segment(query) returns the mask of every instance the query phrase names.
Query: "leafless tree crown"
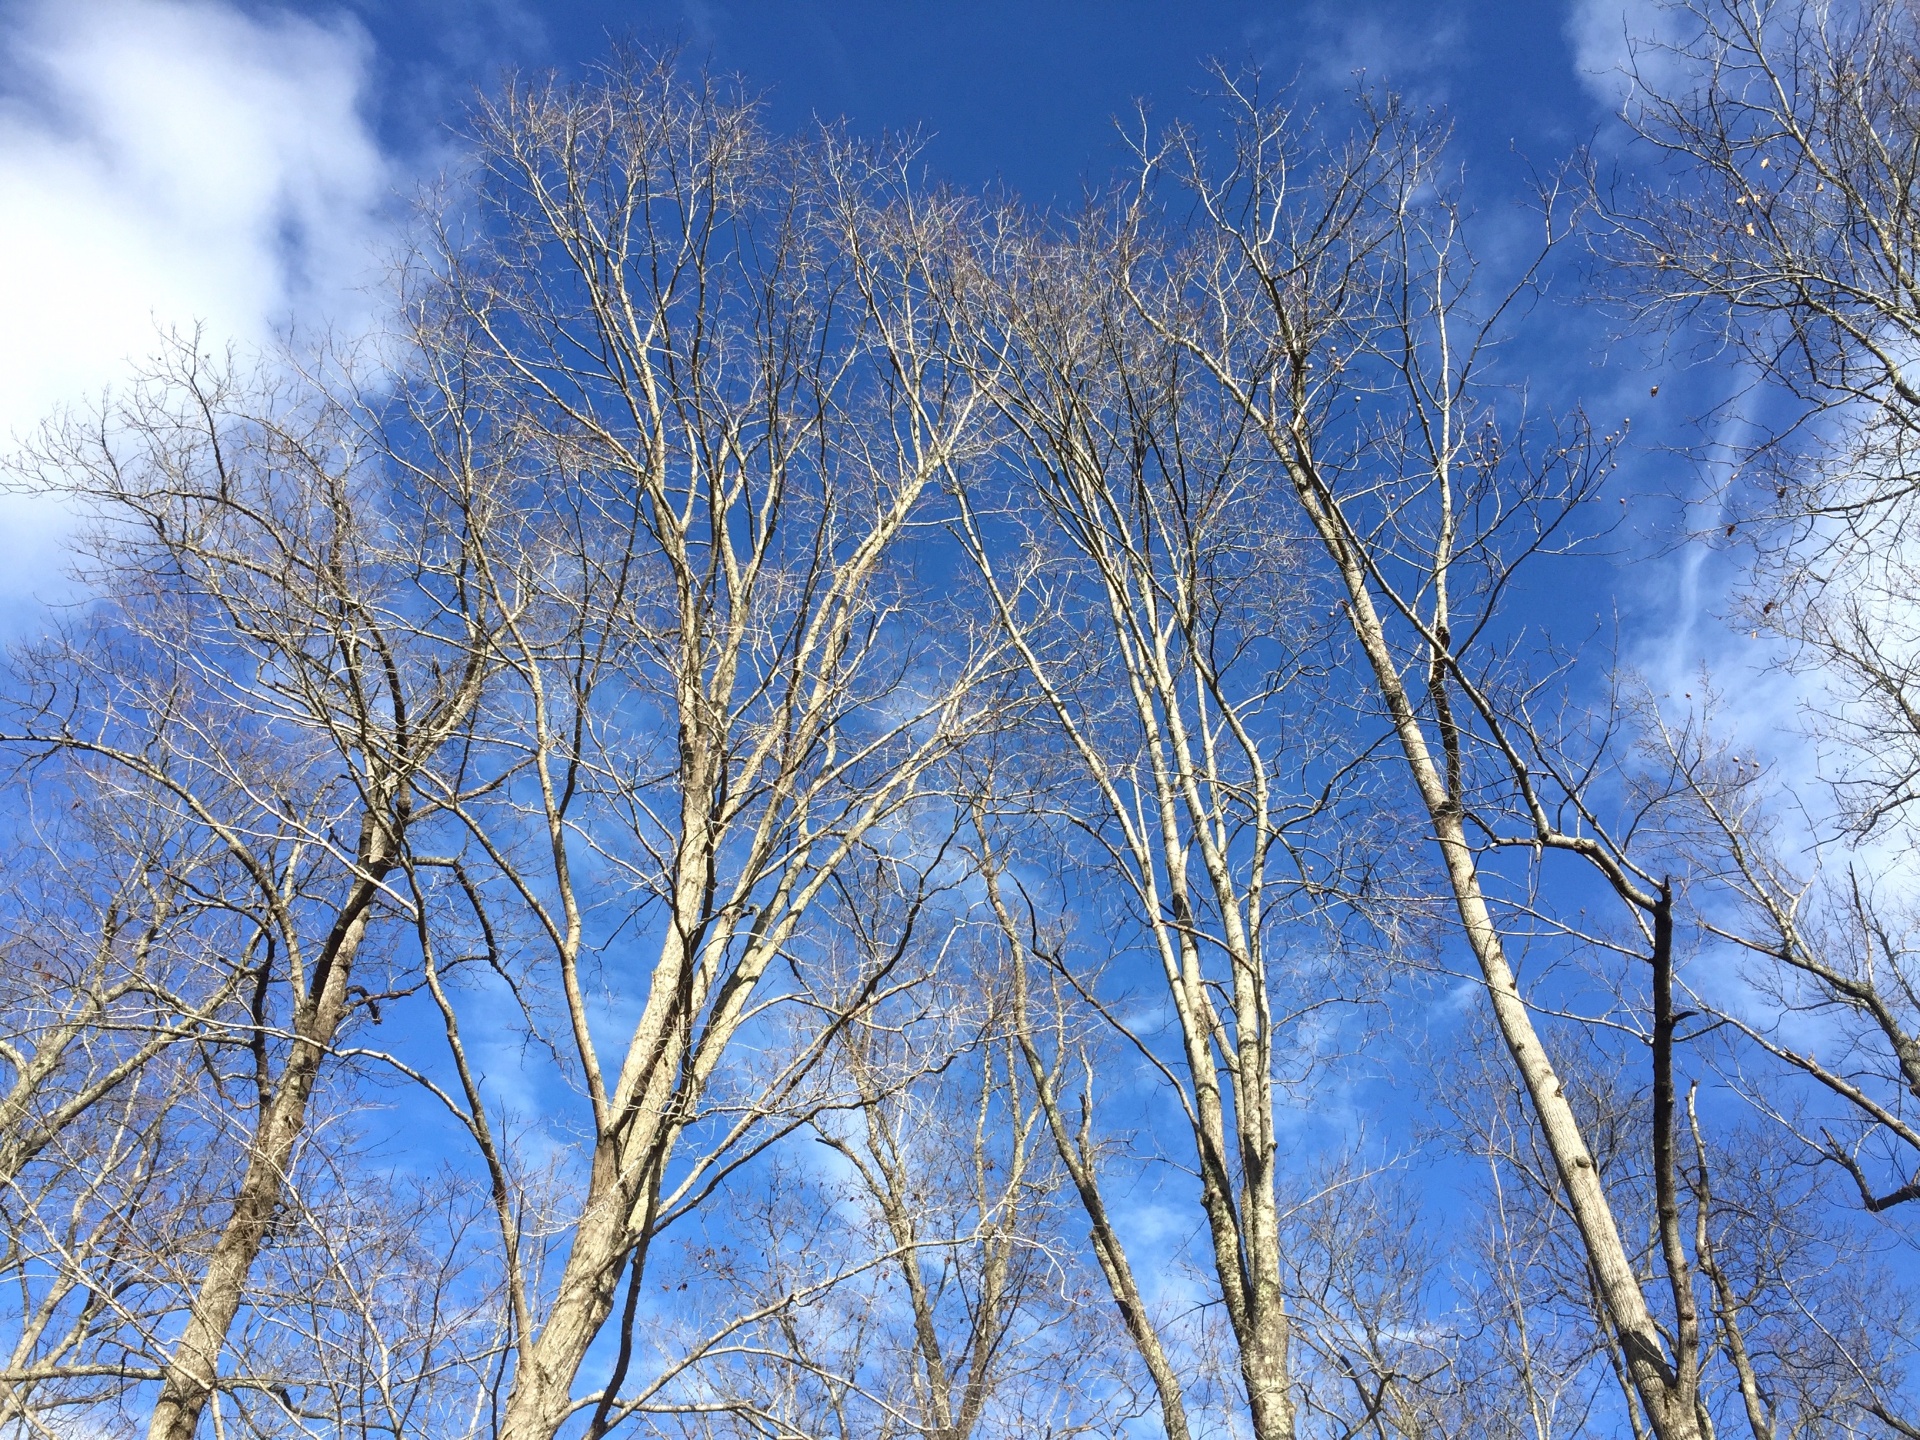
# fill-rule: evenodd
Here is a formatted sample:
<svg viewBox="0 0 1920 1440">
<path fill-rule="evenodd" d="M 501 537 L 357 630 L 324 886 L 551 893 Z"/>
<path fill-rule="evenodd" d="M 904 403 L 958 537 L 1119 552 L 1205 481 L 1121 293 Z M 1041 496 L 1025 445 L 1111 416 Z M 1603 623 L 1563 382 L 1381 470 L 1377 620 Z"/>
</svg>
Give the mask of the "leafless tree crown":
<svg viewBox="0 0 1920 1440">
<path fill-rule="evenodd" d="M 11 1436 L 764 1437 L 1238 1437 L 1920 1437 L 1909 1224 L 1920 1211 L 1920 916 L 1911 855 L 1920 746 L 1914 575 L 1916 20 L 1909 4 L 1687 0 L 1637 45 L 1613 139 L 1540 180 L 1529 246 L 1476 256 L 1473 193 L 1440 117 L 1381 90 L 1322 107 L 1220 67 L 1205 124 L 1131 127 L 1129 171 L 1069 218 L 940 187 L 911 147 L 772 131 L 737 85 L 632 52 L 577 80 L 510 78 L 469 110 L 464 168 L 423 205 L 379 336 L 245 359 L 182 335 L 116 396 L 48 425 L 8 473 L 72 507 L 86 600 L 29 628 L 1 684 L 0 1433 Z M 1733 574 L 1725 619 L 1770 652 L 1802 701 L 1798 730 L 1762 738 L 1712 675 L 1677 698 L 1568 624 L 1567 596 L 1632 545 L 1629 436 L 1539 396 L 1518 360 L 1577 269 L 1608 317 L 1718 358 L 1746 437 L 1701 420 L 1701 507 L 1660 542 Z"/>
</svg>

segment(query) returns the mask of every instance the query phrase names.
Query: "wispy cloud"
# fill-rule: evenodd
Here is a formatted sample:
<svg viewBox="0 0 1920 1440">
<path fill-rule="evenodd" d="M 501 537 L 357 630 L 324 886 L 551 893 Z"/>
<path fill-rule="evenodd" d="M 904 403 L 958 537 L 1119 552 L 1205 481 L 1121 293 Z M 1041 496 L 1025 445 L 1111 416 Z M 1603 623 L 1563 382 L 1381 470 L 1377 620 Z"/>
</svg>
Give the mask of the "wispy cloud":
<svg viewBox="0 0 1920 1440">
<path fill-rule="evenodd" d="M 1667 58 L 1664 47 L 1686 38 L 1681 27 L 1685 13 L 1661 0 L 1576 0 L 1570 7 L 1565 29 L 1582 85 L 1598 100 L 1615 109 L 1628 101 L 1636 69 L 1646 79 L 1663 80 L 1679 72 L 1679 61 Z"/>
<path fill-rule="evenodd" d="M 1255 26 L 1248 35 L 1263 66 L 1277 77 L 1296 71 L 1312 90 L 1338 94 L 1360 83 L 1389 83 L 1401 91 L 1429 101 L 1444 100 L 1448 75 L 1463 59 L 1466 30 L 1462 16 L 1449 4 L 1414 6 L 1398 3 L 1360 7 L 1317 1 L 1285 20 Z"/>
</svg>

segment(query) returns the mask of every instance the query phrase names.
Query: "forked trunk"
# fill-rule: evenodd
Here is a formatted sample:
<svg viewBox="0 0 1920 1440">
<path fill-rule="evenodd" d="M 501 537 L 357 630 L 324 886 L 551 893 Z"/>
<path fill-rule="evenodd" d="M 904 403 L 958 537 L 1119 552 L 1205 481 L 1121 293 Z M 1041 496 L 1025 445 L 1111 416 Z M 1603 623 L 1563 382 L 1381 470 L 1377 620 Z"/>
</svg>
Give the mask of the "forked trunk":
<svg viewBox="0 0 1920 1440">
<path fill-rule="evenodd" d="M 499 1440 L 551 1440 L 571 1413 L 573 1385 L 593 1343 L 613 1311 L 617 1286 L 636 1246 L 635 1217 L 656 1185 L 674 1138 L 671 1109 L 691 1026 L 694 942 L 705 903 L 711 851 L 702 829 L 701 842 L 689 847 L 698 859 L 683 866 L 676 888 L 676 922 L 670 927 L 648 996 L 606 1110 L 605 1132 L 598 1137 L 583 1210 L 574 1231 L 557 1290 L 536 1335 L 521 1342 L 512 1388 L 498 1433 Z"/>
<path fill-rule="evenodd" d="M 521 1350 L 512 1390 L 498 1434 L 500 1440 L 550 1440 L 566 1421 L 571 1409 L 573 1384 L 589 1350 L 614 1308 L 616 1288 L 632 1247 L 631 1218 L 637 1201 L 622 1180 L 614 1142 L 603 1142 L 592 1169 L 586 1206 L 575 1231 L 558 1289 L 537 1336 Z"/>
</svg>

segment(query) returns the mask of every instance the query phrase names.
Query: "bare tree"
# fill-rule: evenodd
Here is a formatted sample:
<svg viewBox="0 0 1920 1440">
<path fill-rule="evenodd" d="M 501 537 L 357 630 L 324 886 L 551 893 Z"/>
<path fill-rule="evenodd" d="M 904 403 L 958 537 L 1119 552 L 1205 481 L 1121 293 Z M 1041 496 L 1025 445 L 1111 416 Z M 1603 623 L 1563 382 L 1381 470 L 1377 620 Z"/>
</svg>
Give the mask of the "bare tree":
<svg viewBox="0 0 1920 1440">
<path fill-rule="evenodd" d="M 319 1432 L 342 1436 L 476 1435 L 486 1432 L 485 1401 L 505 1336 L 485 1191 L 468 1176 L 424 1162 L 379 1168 L 364 1147 L 310 1142 L 289 1181 L 287 1207 L 251 1277 L 251 1297 L 229 1340 L 235 1370 L 247 1379 L 213 1398 L 218 1428 L 266 1436 Z M 322 1130 L 352 1119 L 317 1116 Z"/>
<path fill-rule="evenodd" d="M 1059 966 L 1051 970 L 1051 994 L 1034 995 L 1033 952 L 1039 937 L 1031 908 L 1024 917 L 1016 912 L 1004 887 L 1000 865 L 983 824 L 983 884 L 1007 949 L 1011 983 L 1010 1025 L 1056 1154 L 1075 1190 L 1089 1227 L 1089 1243 L 1127 1335 L 1147 1369 L 1162 1421 L 1170 1440 L 1183 1440 L 1192 1433 L 1185 1382 L 1162 1334 L 1162 1323 L 1149 1304 L 1112 1214 L 1102 1186 L 1102 1151 L 1094 1132 L 1094 1072 L 1088 1044 L 1074 1032 L 1070 982 Z M 1070 1085 L 1078 1090 L 1078 1118 L 1070 1121 L 1066 1103 Z"/>
<path fill-rule="evenodd" d="M 1210 375 L 1286 477 L 1286 491 L 1312 534 L 1433 840 L 1497 1030 L 1520 1079 L 1600 1299 L 1605 1329 L 1646 1422 L 1661 1440 L 1705 1434 L 1697 1278 L 1684 1224 L 1675 1060 L 1682 1006 L 1675 1002 L 1672 887 L 1633 840 L 1652 797 L 1631 797 L 1616 818 L 1606 782 L 1615 720 L 1584 736 L 1546 703 L 1554 666 L 1529 674 L 1501 605 L 1527 560 L 1573 547 L 1608 463 L 1613 438 L 1593 435 L 1577 416 L 1544 429 L 1519 413 L 1506 421 L 1482 373 L 1502 324 L 1534 287 L 1534 269 L 1477 309 L 1475 267 L 1439 161 L 1444 135 L 1388 98 L 1362 101 L 1352 134 L 1319 142 L 1306 119 L 1260 98 L 1255 82 L 1222 77 L 1232 124 L 1218 160 L 1183 132 L 1141 153 L 1143 182 L 1124 282 L 1136 310 Z M 1575 856 L 1618 900 L 1625 933 L 1612 940 L 1578 924 L 1573 930 L 1651 972 L 1643 1011 L 1652 1061 L 1646 1158 L 1655 1196 L 1658 1278 L 1650 1285 L 1626 1241 L 1609 1185 L 1555 1055 L 1508 955 L 1509 916 L 1533 928 L 1552 905 L 1543 870 L 1521 884 L 1518 911 L 1502 906 L 1502 856 Z M 1167 172 L 1197 211 L 1178 251 L 1161 260 L 1147 229 L 1153 181 Z M 1560 234 L 1561 210 L 1547 194 L 1547 248 Z M 1630 994 L 1631 969 L 1610 988 Z"/>
<path fill-rule="evenodd" d="M 1047 806 L 1081 829 L 1127 896 L 1124 924 L 1138 928 L 1164 983 L 1177 1022 L 1177 1057 L 1161 1061 L 1143 1036 L 1132 1040 L 1171 1086 L 1191 1134 L 1212 1256 L 1256 1436 L 1292 1436 L 1295 1409 L 1277 1177 L 1287 1161 L 1275 1131 L 1275 1088 L 1314 1070 L 1321 1057 L 1291 1037 L 1335 998 L 1317 953 L 1341 949 L 1335 903 L 1378 882 L 1364 808 L 1352 800 L 1354 763 L 1366 747 L 1343 745 L 1325 688 L 1326 614 L 1294 581 L 1296 538 L 1279 524 L 1244 416 L 1214 404 L 1202 370 L 1127 307 L 1106 258 L 1116 238 L 1095 221 L 1076 239 L 1057 243 L 1008 219 L 982 259 L 997 283 L 990 300 L 954 320 L 1008 430 L 1007 460 L 1019 480 L 1009 496 L 981 476 L 962 488 L 960 536 L 1042 717 L 1073 768 Z M 1114 1235 L 1095 1215 L 1096 1245 L 1157 1381 L 1169 1429 L 1180 1434 L 1178 1393 L 1140 1322 Z"/>
<path fill-rule="evenodd" d="M 783 146 L 762 133 L 752 105 L 657 62 L 627 57 L 579 86 L 515 83 L 476 111 L 476 239 L 443 232 L 426 274 L 445 281 L 430 297 L 456 357 L 437 372 L 448 394 L 476 383 L 541 455 L 525 535 L 478 558 L 475 575 L 505 606 L 524 593 L 539 602 L 500 642 L 516 697 L 501 729 L 439 782 L 485 865 L 486 904 L 522 906 L 544 941 L 545 958 L 520 967 L 561 997 L 564 1070 L 580 1088 L 584 1165 L 549 1289 L 525 1265 L 510 1279 L 518 1320 L 503 1435 L 548 1437 L 584 1406 L 606 1425 L 617 1389 L 576 1397 L 574 1380 L 627 1282 L 627 1328 L 655 1235 L 781 1130 L 782 1106 L 830 1038 L 831 1023 L 782 1068 L 758 1103 L 706 1108 L 731 1046 L 782 1000 L 774 974 L 843 870 L 917 814 L 923 778 L 974 722 L 964 626 L 944 648 L 900 619 L 908 578 L 895 553 L 920 527 L 940 474 L 967 454 L 977 406 L 965 377 L 943 363 L 925 298 L 965 207 L 905 185 L 907 157 L 868 153 L 835 137 Z M 465 1118 L 498 1178 L 504 1169 L 476 1071 L 460 1058 Z M 595 975 L 639 1011 L 614 1048 L 593 1022 Z M 512 1248 L 512 1207 L 497 1177 L 500 1222 Z M 934 864 L 908 848 L 897 852 L 905 871 Z M 461 1047 L 457 1005 L 448 1005 L 448 1037 Z"/>
<path fill-rule="evenodd" d="M 1687 895 L 1702 933 L 1726 944 L 1747 984 L 1700 987 L 1690 998 L 1751 1044 L 1744 1054 L 1760 1068 L 1732 1066 L 1731 1079 L 1748 1101 L 1845 1174 L 1867 1213 L 1888 1212 L 1920 1195 L 1912 1178 L 1920 1161 L 1920 1132 L 1912 1109 L 1920 1074 L 1920 1009 L 1916 1006 L 1912 906 L 1906 898 L 1907 868 L 1881 846 L 1854 847 L 1805 823 L 1805 799 L 1717 734 L 1719 702 L 1702 680 L 1701 701 L 1688 716 L 1670 721 L 1651 700 L 1644 705 L 1647 747 L 1687 805 L 1670 829 L 1674 851 L 1691 878 Z M 1783 1075 L 1814 1081 L 1812 1095 L 1780 1087 Z"/>
<path fill-rule="evenodd" d="M 932 1440 L 971 1440 L 977 1434 L 1028 1433 L 1037 1425 L 1062 1436 L 1096 1424 L 1102 1399 L 1084 1391 L 1087 1359 L 1070 1348 L 1088 1336 L 1071 1303 L 1072 1262 L 1056 1252 L 1058 1171 L 1020 1050 L 1019 1016 L 1003 978 L 988 967 L 997 949 L 976 949 L 963 991 L 917 1000 L 929 1015 L 870 1013 L 846 1030 L 839 1059 L 861 1104 L 852 1124 L 822 1131 L 821 1139 L 851 1165 L 895 1252 L 910 1325 L 914 1430 Z M 1071 1375 L 1065 1395 L 1054 1388 Z"/>
<path fill-rule="evenodd" d="M 397 908 L 390 882 L 416 822 L 415 775 L 470 719 L 489 661 L 483 618 L 463 584 L 465 535 L 483 502 L 470 473 L 441 477 L 439 489 L 396 492 L 353 413 L 306 386 L 244 384 L 183 341 L 143 383 L 95 419 L 53 430 L 28 462 L 33 482 L 68 497 L 91 515 L 95 579 L 114 607 L 114 628 L 97 644 L 51 652 L 34 660 L 11 741 L 88 757 L 121 770 L 220 848 L 250 889 L 244 911 L 258 929 L 247 986 L 251 1104 L 237 1115 L 246 1164 L 168 1360 L 149 1433 L 186 1440 L 213 1391 L 226 1338 L 246 1296 L 248 1277 L 277 1217 L 323 1065 L 349 1018 L 379 998 L 355 981 L 355 964 L 378 914 Z"/>
<path fill-rule="evenodd" d="M 1910 1304 L 1862 1229 L 1830 1203 L 1824 1176 L 1766 1116 L 1725 1120 L 1717 1143 L 1701 1123 L 1701 1086 L 1684 1095 L 1679 1169 L 1688 1204 L 1686 1222 L 1698 1285 L 1701 1391 L 1715 1429 L 1732 1426 L 1765 1440 L 1785 1434 L 1902 1434 L 1905 1366 L 1914 1338 Z M 1484 1288 L 1471 1299 L 1482 1337 L 1457 1363 L 1524 1402 L 1529 1434 L 1573 1433 L 1605 1422 L 1604 1391 L 1632 1384 L 1610 1340 L 1605 1304 L 1558 1189 L 1551 1157 L 1524 1115 L 1525 1094 L 1476 1046 L 1450 1081 L 1455 1136 L 1488 1164 L 1499 1200 L 1478 1248 Z M 1642 1270 L 1658 1264 L 1657 1194 L 1635 1158 L 1647 1151 L 1647 1106 L 1621 1079 L 1603 1048 L 1570 1055 L 1563 1071 L 1595 1141 L 1597 1159 L 1616 1177 L 1611 1191 Z"/>
<path fill-rule="evenodd" d="M 24 470 L 87 512 L 88 613 L 14 662 L 0 738 L 19 762 L 0 869 L 0 1276 L 7 1280 L 0 1427 L 123 1432 L 278 1434 L 990 1436 L 1111 1432 L 1156 1407 L 1167 1434 L 1550 1437 L 1615 1426 L 1655 1440 L 1915 1432 L 1905 1391 L 1914 1320 L 1823 1185 L 1843 1174 L 1872 1213 L 1920 1195 L 1920 989 L 1902 856 L 1920 740 L 1911 702 L 1906 250 L 1912 13 L 1886 0 L 1831 11 L 1698 0 L 1677 53 L 1704 79 L 1681 95 L 1644 87 L 1631 117 L 1680 177 L 1615 209 L 1601 240 L 1646 301 L 1716 318 L 1784 418 L 1741 456 L 1759 561 L 1750 609 L 1834 683 L 1819 723 L 1845 756 L 1835 826 L 1804 853 L 1754 768 L 1555 652 L 1524 609 L 1529 576 L 1584 544 L 1619 440 L 1495 382 L 1494 349 L 1538 291 L 1566 215 L 1549 187 L 1540 257 L 1493 287 L 1472 258 L 1439 123 L 1362 95 L 1349 134 L 1223 73 L 1224 148 L 1142 129 L 1133 183 L 1068 225 L 922 186 L 912 150 L 768 135 L 750 98 L 665 60 L 623 55 L 579 84 L 513 81 L 471 112 L 472 173 L 429 206 L 378 367 L 327 359 L 242 377 L 183 343 L 122 400 L 45 435 Z M 1456 1247 L 1390 1159 L 1330 1154 L 1305 1111 L 1444 911 L 1470 956 L 1485 1046 L 1419 1073 L 1445 1136 L 1490 1177 L 1480 1231 Z M 1191 1239 L 1134 1238 L 1119 1187 L 1151 1174 L 1191 1217 Z M 1138 1074 L 1151 1120 L 1136 1154 L 1117 1136 L 1114 1079 Z M 1710 1060 L 1765 1123 L 1732 1121 L 1695 1082 Z M 444 1162 L 389 1143 L 434 1126 L 465 1147 Z M 1146 1254 L 1200 1298 L 1174 1314 Z"/>
<path fill-rule="evenodd" d="M 0 1185 L 14 1180 L 70 1127 L 175 1043 L 206 1038 L 217 1032 L 247 966 L 223 966 L 203 951 L 207 915 L 220 912 L 220 886 L 211 874 L 220 858 L 201 834 L 181 834 L 168 806 L 139 791 L 99 782 L 84 765 L 64 767 L 56 763 L 39 766 L 14 792 L 21 820 L 4 867 L 12 910 L 6 919 L 4 976 L 7 1035 L 0 1055 L 8 1080 L 0 1104 Z"/>
<path fill-rule="evenodd" d="M 122 1360 L 128 1332 L 166 1313 L 165 1257 L 147 1248 L 207 1197 L 177 1141 L 178 1114 L 199 1102 L 196 1049 L 222 1037 L 238 984 L 247 971 L 248 926 L 225 905 L 218 847 L 178 823 L 165 801 L 57 754 L 23 772 L 8 792 L 16 821 L 4 863 L 6 909 L 0 958 L 6 1088 L 0 1111 L 0 1216 L 4 1216 L 6 1265 L 18 1309 L 10 1310 L 5 1413 L 11 1420 L 73 1404 L 94 1405 L 130 1388 L 140 1363 Z"/>
<path fill-rule="evenodd" d="M 715 1353 L 726 1368 L 707 1377 L 707 1394 L 736 1396 L 738 1429 L 855 1436 L 977 1437 L 1096 1432 L 1131 1413 L 1131 1392 L 1111 1377 L 1105 1330 L 1084 1297 L 1079 1265 L 1061 1231 L 1060 1177 L 1016 1043 L 1015 1015 L 997 947 L 975 945 L 965 915 L 948 913 L 945 924 L 922 925 L 911 962 L 892 969 L 889 986 L 849 1020 L 816 1079 L 832 1099 L 811 1116 L 812 1156 L 793 1155 L 736 1202 L 755 1217 L 750 1232 L 723 1241 L 724 1225 L 697 1251 L 699 1272 L 725 1274 L 728 1310 L 766 1316 Z M 878 906 L 847 940 L 864 949 L 895 925 L 888 907 Z"/>
<path fill-rule="evenodd" d="M 1744 532 L 1759 560 L 1740 618 L 1790 642 L 1789 661 L 1819 675 L 1831 704 L 1816 719 L 1834 737 L 1851 741 L 1842 786 L 1850 826 L 1866 834 L 1905 811 L 1914 774 L 1913 643 L 1904 612 L 1912 595 L 1913 447 L 1920 395 L 1909 373 L 1920 323 L 1920 221 L 1913 209 L 1920 110 L 1911 81 L 1920 39 L 1911 7 L 1888 0 L 1854 4 L 1772 3 L 1768 0 L 1679 0 L 1656 11 L 1656 34 L 1633 37 L 1625 121 L 1636 171 L 1600 192 L 1603 221 L 1595 236 L 1607 279 L 1650 322 L 1740 366 L 1748 380 L 1736 400 L 1742 425 L 1702 453 L 1736 477 L 1715 496 L 1727 506 L 1725 539 Z"/>
</svg>

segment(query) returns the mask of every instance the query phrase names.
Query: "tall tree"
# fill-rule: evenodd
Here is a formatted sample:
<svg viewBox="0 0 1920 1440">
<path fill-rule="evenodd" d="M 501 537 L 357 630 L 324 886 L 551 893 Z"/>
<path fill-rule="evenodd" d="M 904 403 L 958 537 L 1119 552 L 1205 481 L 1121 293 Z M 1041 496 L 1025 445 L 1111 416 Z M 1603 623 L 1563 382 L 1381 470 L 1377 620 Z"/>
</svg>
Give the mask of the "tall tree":
<svg viewBox="0 0 1920 1440">
<path fill-rule="evenodd" d="M 1298 1036 L 1335 995 L 1327 952 L 1342 948 L 1340 905 L 1381 880 L 1370 813 L 1354 792 L 1361 744 L 1340 728 L 1324 607 L 1298 578 L 1297 545 L 1251 447 L 1256 438 L 1242 413 L 1219 405 L 1203 369 L 1128 306 L 1111 264 L 1116 235 L 1095 220 L 1077 237 L 1056 239 L 1009 216 L 982 255 L 993 284 L 952 322 L 1005 427 L 1004 472 L 974 477 L 961 491 L 960 541 L 978 573 L 985 601 L 1020 663 L 1046 753 L 1065 756 L 1060 779 L 1026 778 L 1036 809 L 1082 831 L 1127 900 L 1105 923 L 1140 931 L 1178 1023 L 1177 1057 L 1161 1060 L 1140 1034 L 1131 1041 L 1159 1070 L 1189 1131 L 1212 1259 L 1255 1435 L 1291 1437 L 1296 1423 L 1279 1177 L 1290 1162 L 1276 1128 L 1276 1090 L 1318 1060 Z M 1110 1282 L 1153 1374 L 1170 1434 L 1186 1430 L 1180 1387 L 1142 1310 L 1122 1249 L 1085 1172 L 1078 1182 Z M 1021 863 L 1023 816 L 1009 816 L 982 838 L 1003 851 L 990 868 Z M 1017 950 L 1025 946 L 1018 897 L 993 890 L 1003 930 Z M 1087 1168 L 1056 1114 L 1053 1129 L 1064 1161 Z"/>
<path fill-rule="evenodd" d="M 1441 863 L 1444 883 L 1482 980 L 1484 1000 L 1521 1083 L 1584 1252 L 1614 1349 L 1647 1424 L 1661 1440 L 1690 1440 L 1707 1432 L 1696 1272 L 1684 1228 L 1678 1130 L 1672 890 L 1635 850 L 1632 812 L 1616 832 L 1605 797 L 1606 728 L 1597 749 L 1542 714 L 1537 692 L 1552 671 L 1529 674 L 1516 658 L 1503 604 L 1527 561 L 1574 546 L 1610 461 L 1613 438 L 1593 434 L 1577 414 L 1549 427 L 1503 417 L 1486 370 L 1491 346 L 1537 272 L 1483 302 L 1459 207 L 1449 196 L 1442 129 L 1388 97 L 1361 97 L 1351 133 L 1329 135 L 1303 115 L 1260 97 L 1256 78 L 1222 77 L 1229 122 L 1219 156 L 1182 131 L 1140 154 L 1142 184 L 1123 236 L 1123 284 L 1138 314 L 1210 376 L 1285 478 L 1284 490 L 1312 538 Z M 1554 1052 L 1509 956 L 1510 924 L 1535 925 L 1541 903 L 1502 906 L 1502 856 L 1574 856 L 1615 897 L 1634 943 L 1619 949 L 1651 972 L 1645 1004 L 1652 1057 L 1647 1162 L 1657 1194 L 1657 1281 L 1641 1271 Z M 1155 239 L 1154 185 L 1164 174 L 1194 215 L 1170 252 Z M 1548 195 L 1546 249 L 1563 219 Z M 1624 970 L 1613 981 L 1623 996 L 1637 988 Z"/>
<path fill-rule="evenodd" d="M 166 1362 L 149 1434 L 174 1440 L 190 1438 L 216 1386 L 229 1332 L 246 1298 L 249 1276 L 281 1209 L 320 1075 L 345 1025 L 370 999 L 354 969 L 378 916 L 405 907 L 392 886 L 413 829 L 433 812 L 417 802 L 416 777 L 471 718 L 490 663 L 483 598 L 465 584 L 473 527 L 485 523 L 486 497 L 473 472 L 432 476 L 432 488 L 412 488 L 365 445 L 365 419 L 312 386 L 243 378 L 181 341 L 145 381 L 97 417 L 52 429 L 29 461 L 32 479 L 90 514 L 93 575 L 113 618 L 98 642 L 58 647 L 34 658 L 8 740 L 88 758 L 122 770 L 218 847 L 251 889 L 243 909 L 260 931 L 248 948 L 246 1031 L 253 1064 L 242 1173 Z"/>
<path fill-rule="evenodd" d="M 905 185 L 905 159 L 829 136 L 783 144 L 764 134 L 753 105 L 666 62 L 626 57 L 581 84 L 513 82 L 475 113 L 476 203 L 470 235 L 446 233 L 425 271 L 445 279 L 436 303 L 457 320 L 459 365 L 444 367 L 450 388 L 474 378 L 540 449 L 555 544 L 480 557 L 477 575 L 502 596 L 543 585 L 560 608 L 554 625 L 511 630 L 501 643 L 520 698 L 494 758 L 519 787 L 450 774 L 444 785 L 506 895 L 533 917 L 548 951 L 535 967 L 564 998 L 564 1060 L 580 1089 L 586 1160 L 550 1293 L 517 1276 L 520 1325 L 502 1435 L 545 1440 L 584 1405 L 606 1417 L 612 1393 L 577 1396 L 575 1382 L 626 1281 L 625 1333 L 655 1235 L 763 1139 L 759 1126 L 831 1038 L 833 1018 L 764 1095 L 714 1122 L 704 1105 L 731 1047 L 780 997 L 775 977 L 846 866 L 879 849 L 906 873 L 932 858 L 880 838 L 911 822 L 927 775 L 977 720 L 965 626 L 940 646 L 924 617 L 906 624 L 910 576 L 900 551 L 923 527 L 943 473 L 969 456 L 979 406 L 969 379 L 945 360 L 926 293 L 948 258 L 965 206 Z M 588 972 L 614 978 L 638 1013 L 614 1038 L 593 1017 Z M 628 898 L 603 930 L 609 885 Z M 633 943 L 658 950 L 629 963 Z"/>
</svg>

